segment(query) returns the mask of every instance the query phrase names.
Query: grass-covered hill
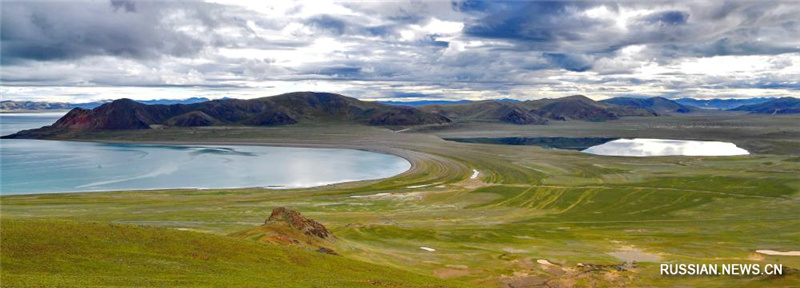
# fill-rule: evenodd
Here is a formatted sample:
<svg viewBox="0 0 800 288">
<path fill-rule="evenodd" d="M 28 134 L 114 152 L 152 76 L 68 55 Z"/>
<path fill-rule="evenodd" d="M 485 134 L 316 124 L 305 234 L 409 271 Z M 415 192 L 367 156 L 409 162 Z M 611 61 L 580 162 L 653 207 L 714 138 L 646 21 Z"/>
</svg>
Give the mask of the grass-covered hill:
<svg viewBox="0 0 800 288">
<path fill-rule="evenodd" d="M 620 97 L 610 98 L 599 102 L 605 103 L 651 110 L 659 114 L 689 113 L 698 108 L 681 104 L 671 100 L 661 97 L 642 98 Z"/>
<path fill-rule="evenodd" d="M 531 109 L 519 102 L 481 101 L 475 102 L 460 103 L 441 105 L 428 105 L 420 107 L 422 110 L 438 113 L 459 121 L 498 121 L 506 123 L 523 125 L 528 124 L 546 124 L 549 120 L 529 110 Z"/>
<path fill-rule="evenodd" d="M 9 287 L 464 287 L 465 285 L 394 269 L 307 250 L 202 233 L 170 229 L 127 225 L 51 220 L 13 220 L 3 219 L 0 226 L 2 259 L 2 287 Z"/>
<path fill-rule="evenodd" d="M 709 99 L 681 98 L 674 100 L 677 103 L 703 109 L 718 110 L 729 110 L 745 105 L 757 104 L 773 100 L 774 98 L 757 97 L 759 98 L 731 99 L 721 99 L 717 98 Z"/>
<path fill-rule="evenodd" d="M 441 105 L 422 106 L 423 110 L 439 113 L 457 121 L 462 120 L 493 121 L 515 124 L 545 124 L 552 120 L 568 120 L 601 121 L 611 120 L 627 116 L 656 116 L 656 113 L 650 110 L 637 107 L 630 107 L 598 102 L 581 95 L 552 99 L 545 99 L 519 102 L 503 101 L 486 101 Z"/>
<path fill-rule="evenodd" d="M 743 111 L 758 114 L 795 114 L 800 113 L 800 99 L 791 97 L 784 97 L 771 100 L 763 103 L 748 105 L 744 105 L 730 110 L 735 111 Z"/>
<path fill-rule="evenodd" d="M 297 92 L 248 100 L 234 99 L 217 100 L 191 104 L 157 105 L 148 105 L 128 99 L 119 99 L 93 109 L 75 108 L 52 125 L 36 129 L 28 130 L 4 137 L 9 138 L 68 138 L 88 132 L 115 130 L 140 130 L 167 126 L 184 127 L 215 126 L 275 126 L 302 123 L 325 123 L 329 122 L 350 123 L 372 126 L 409 126 L 447 124 L 456 121 L 473 121 L 496 122 L 524 125 L 529 124 L 547 124 L 550 120 L 564 121 L 568 120 L 605 121 L 627 116 L 657 116 L 656 112 L 648 109 L 598 102 L 580 95 L 554 99 L 545 99 L 521 102 L 505 101 L 485 101 L 415 107 L 391 105 L 366 101 L 331 93 L 305 92 Z"/>
</svg>

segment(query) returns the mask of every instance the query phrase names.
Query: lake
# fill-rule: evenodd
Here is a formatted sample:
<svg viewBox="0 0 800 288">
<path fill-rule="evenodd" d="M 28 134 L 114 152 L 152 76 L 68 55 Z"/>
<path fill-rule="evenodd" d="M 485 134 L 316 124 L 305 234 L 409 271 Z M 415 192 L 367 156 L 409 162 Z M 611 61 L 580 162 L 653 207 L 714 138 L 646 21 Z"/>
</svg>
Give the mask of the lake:
<svg viewBox="0 0 800 288">
<path fill-rule="evenodd" d="M 530 145 L 537 146 L 548 149 L 583 150 L 593 146 L 599 145 L 620 138 L 600 137 L 500 137 L 496 138 L 488 137 L 479 137 L 477 138 L 445 138 L 445 140 L 466 143 L 493 144 L 516 145 Z"/>
<path fill-rule="evenodd" d="M 717 141 L 700 141 L 665 139 L 650 139 L 644 138 L 624 139 L 608 137 L 503 137 L 495 138 L 482 137 L 478 138 L 448 138 L 444 140 L 469 143 L 515 145 L 532 145 L 550 149 L 576 150 L 585 153 L 607 156 L 647 157 L 656 156 L 722 156 L 749 155 L 748 151 L 738 147 L 733 143 Z"/>
<path fill-rule="evenodd" d="M 0 113 L 0 136 L 8 135 L 22 130 L 33 129 L 52 124 L 62 116 L 66 114 L 66 112 L 47 112 L 43 113 Z"/>
<path fill-rule="evenodd" d="M 0 142 L 0 194 L 29 194 L 86 191 L 136 190 L 186 188 L 229 188 L 252 187 L 287 188 L 311 187 L 343 182 L 384 178 L 394 176 L 410 169 L 411 164 L 399 156 L 348 149 L 301 148 L 258 146 L 224 145 L 179 145 L 113 144 L 59 141 L 5 139 Z M 35 128 L 53 123 L 63 113 L 52 115 L 16 114 L 0 114 L 0 124 L 3 136 L 23 129 Z"/>
</svg>

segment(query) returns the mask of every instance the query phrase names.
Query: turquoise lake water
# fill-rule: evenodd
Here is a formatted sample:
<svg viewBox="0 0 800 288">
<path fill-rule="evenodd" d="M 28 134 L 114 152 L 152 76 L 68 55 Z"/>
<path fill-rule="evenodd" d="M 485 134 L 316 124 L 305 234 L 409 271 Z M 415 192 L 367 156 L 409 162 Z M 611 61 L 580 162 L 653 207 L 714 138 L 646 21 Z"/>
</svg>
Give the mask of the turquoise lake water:
<svg viewBox="0 0 800 288">
<path fill-rule="evenodd" d="M 62 141 L 23 140 L 0 140 L 0 194 L 24 194 L 91 191 L 164 189 L 173 188 L 225 188 L 248 187 L 292 188 L 317 186 L 335 183 L 391 177 L 409 169 L 412 165 L 403 158 L 392 155 L 346 149 L 300 148 L 257 146 L 219 145 L 166 145 L 89 143 Z M 2 136 L 24 129 L 35 128 L 53 123 L 61 115 L 1 114 L 0 121 Z"/>
</svg>

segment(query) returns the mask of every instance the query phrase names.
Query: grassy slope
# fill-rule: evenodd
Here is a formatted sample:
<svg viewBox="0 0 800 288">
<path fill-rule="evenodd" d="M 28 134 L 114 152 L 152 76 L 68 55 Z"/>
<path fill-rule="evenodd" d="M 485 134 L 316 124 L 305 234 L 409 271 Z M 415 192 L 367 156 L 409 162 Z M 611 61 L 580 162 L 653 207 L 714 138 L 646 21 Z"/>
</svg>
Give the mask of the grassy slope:
<svg viewBox="0 0 800 288">
<path fill-rule="evenodd" d="M 3 218 L 53 218 L 103 221 L 194 229 L 223 235 L 260 225 L 274 206 L 288 206 L 328 226 L 338 238 L 333 249 L 347 258 L 488 286 L 530 284 L 605 286 L 656 286 L 679 285 L 701 287 L 800 286 L 800 276 L 796 273 L 781 277 L 660 277 L 655 263 L 639 263 L 639 268 L 621 272 L 604 270 L 585 272 L 577 263 L 617 264 L 622 261 L 609 254 L 628 246 L 662 257 L 657 263 L 781 263 L 790 268 L 800 268 L 800 257 L 765 256 L 754 253 L 755 249 L 796 250 L 800 247 L 800 194 L 800 162 L 796 152 L 800 137 L 795 118 L 749 118 L 739 124 L 729 117 L 709 124 L 702 118 L 677 118 L 646 119 L 639 125 L 628 119 L 597 124 L 568 122 L 545 126 L 481 126 L 432 132 L 448 136 L 637 136 L 700 139 L 705 138 L 740 141 L 764 154 L 742 157 L 666 157 L 646 158 L 602 157 L 566 151 L 544 150 L 536 147 L 468 144 L 442 141 L 433 135 L 397 133 L 374 128 L 311 126 L 252 129 L 207 129 L 142 131 L 94 135 L 99 138 L 116 140 L 189 141 L 337 146 L 381 150 L 411 157 L 416 165 L 411 171 L 390 179 L 299 190 L 224 189 L 72 194 L 68 195 L 3 196 Z M 392 193 L 403 197 L 353 198 L 378 193 Z M 468 180 L 473 168 L 480 171 L 480 180 Z M 554 266 L 538 265 L 537 259 L 548 259 Z M 436 252 L 420 251 L 419 246 L 435 247 Z M 766 145 L 758 145 L 758 139 L 768 139 Z"/>
<path fill-rule="evenodd" d="M 242 240 L 214 235 L 170 229 L 127 225 L 51 220 L 3 220 L 2 224 L 2 287 L 42 286 L 57 287 L 73 286 L 78 287 L 142 286 L 153 287 L 368 287 L 388 286 L 393 287 L 455 287 L 463 285 L 389 268 L 309 251 Z"/>
</svg>

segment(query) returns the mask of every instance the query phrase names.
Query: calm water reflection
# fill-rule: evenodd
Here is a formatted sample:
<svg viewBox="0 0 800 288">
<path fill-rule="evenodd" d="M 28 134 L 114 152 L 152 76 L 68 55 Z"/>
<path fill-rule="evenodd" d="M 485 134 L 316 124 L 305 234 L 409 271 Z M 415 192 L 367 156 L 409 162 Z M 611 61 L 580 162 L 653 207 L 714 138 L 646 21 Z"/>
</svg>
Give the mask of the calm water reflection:
<svg viewBox="0 0 800 288">
<path fill-rule="evenodd" d="M 408 170 L 411 166 L 409 162 L 397 156 L 356 150 L 253 146 L 109 144 L 60 141 L 20 140 L 0 140 L 0 194 L 17 194 L 82 191 L 127 190 L 173 188 L 283 187 L 307 187 L 342 182 L 390 177 Z M 56 119 L 51 119 L 44 123 L 36 123 L 26 116 L 14 116 L 2 115 L 3 133 L 14 132 L 6 124 L 16 125 L 13 129 L 34 125 L 23 129 L 38 127 L 52 123 Z"/>
</svg>

